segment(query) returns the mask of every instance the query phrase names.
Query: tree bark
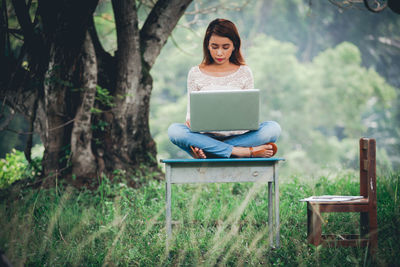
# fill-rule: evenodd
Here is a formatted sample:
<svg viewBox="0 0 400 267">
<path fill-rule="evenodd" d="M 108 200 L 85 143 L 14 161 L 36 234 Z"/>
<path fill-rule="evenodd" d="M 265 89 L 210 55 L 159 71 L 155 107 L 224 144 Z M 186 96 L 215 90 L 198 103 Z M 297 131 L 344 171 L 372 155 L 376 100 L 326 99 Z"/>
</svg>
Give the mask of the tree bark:
<svg viewBox="0 0 400 267">
<path fill-rule="evenodd" d="M 74 174 L 78 177 L 93 177 L 103 172 L 110 175 L 116 169 L 132 170 L 142 165 L 156 167 L 156 146 L 150 134 L 149 123 L 149 110 L 152 85 L 150 70 L 176 24 L 192 0 L 158 0 L 141 29 L 139 27 L 136 0 L 112 0 L 117 34 L 117 50 L 114 57 L 104 51 L 98 38 L 93 20 L 93 12 L 99 0 L 80 1 L 76 0 L 39 0 L 40 27 L 32 23 L 25 0 L 11 0 L 24 36 L 24 44 L 29 64 L 28 68 L 23 68 L 17 58 L 7 57 L 7 63 L 0 62 L 1 69 L 11 68 L 11 71 L 0 74 L 0 98 L 18 111 L 35 119 L 34 124 L 36 130 L 40 133 L 45 149 L 42 165 L 44 175 L 50 183 L 59 174 Z M 98 86 L 110 93 L 112 100 L 109 104 L 98 101 Z M 101 114 L 91 112 L 95 108 L 101 110 Z M 102 123 L 106 126 L 98 128 L 92 127 Z M 6 39 L 2 33 L 1 40 Z"/>
<path fill-rule="evenodd" d="M 94 48 L 89 33 L 87 33 L 84 45 L 82 63 L 83 86 L 82 87 L 83 93 L 82 102 L 76 113 L 71 136 L 71 153 L 72 173 L 81 176 L 96 176 L 96 160 L 91 148 L 92 137 L 91 122 L 91 111 L 94 106 L 97 81 L 97 66 Z"/>
<path fill-rule="evenodd" d="M 156 167 L 156 145 L 150 134 L 149 123 L 149 110 L 152 87 L 152 78 L 149 72 L 156 59 L 176 24 L 192 0 L 180 0 L 158 1 L 152 10 L 139 33 L 136 7 L 134 2 L 113 0 L 113 7 L 116 20 L 118 47 L 116 55 L 117 69 L 115 88 L 115 101 L 116 107 L 106 114 L 106 118 L 111 126 L 110 130 L 105 138 L 106 142 L 106 167 L 127 169 L 145 163 L 149 166 Z"/>
<path fill-rule="evenodd" d="M 82 49 L 90 19 L 97 4 L 97 0 L 85 1 L 83 5 L 80 1 L 65 1 L 59 6 L 51 0 L 39 2 L 41 14 L 43 20 L 44 38 L 48 48 L 49 56 L 47 70 L 44 77 L 43 96 L 44 101 L 43 105 L 44 111 L 44 116 L 39 117 L 40 123 L 44 128 L 42 131 L 42 139 L 45 149 L 42 163 L 43 169 L 43 174 L 47 177 L 52 177 L 63 171 L 67 171 L 71 164 L 71 134 L 73 127 L 72 123 L 78 109 L 77 102 L 80 102 L 80 93 L 75 91 L 82 84 L 80 75 L 76 72 L 81 68 L 79 66 Z"/>
</svg>

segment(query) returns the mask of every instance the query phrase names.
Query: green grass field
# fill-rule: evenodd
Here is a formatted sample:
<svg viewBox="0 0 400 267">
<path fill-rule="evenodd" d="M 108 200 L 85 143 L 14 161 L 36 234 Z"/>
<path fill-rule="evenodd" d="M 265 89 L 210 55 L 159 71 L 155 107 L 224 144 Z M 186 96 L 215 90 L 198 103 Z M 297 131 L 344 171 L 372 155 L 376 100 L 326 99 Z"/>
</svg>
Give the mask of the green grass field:
<svg viewBox="0 0 400 267">
<path fill-rule="evenodd" d="M 365 248 L 333 248 L 315 247 L 306 243 L 306 204 L 298 200 L 316 194 L 346 194 L 357 195 L 359 190 L 358 174 L 344 174 L 337 177 L 323 177 L 308 179 L 304 177 L 290 177 L 280 182 L 281 247 L 274 249 L 269 248 L 266 186 L 255 187 L 250 183 L 196 185 L 174 185 L 172 202 L 173 234 L 169 249 L 166 251 L 165 214 L 165 187 L 163 182 L 152 180 L 139 189 L 128 188 L 123 180 L 110 182 L 105 178 L 96 191 L 78 190 L 69 186 L 60 185 L 52 189 L 34 189 L 15 186 L 0 192 L 0 246 L 14 266 L 202 266 L 374 266 L 394 266 L 399 264 L 398 258 L 400 251 L 400 212 L 399 197 L 400 173 L 378 177 L 377 185 L 378 199 L 379 247 L 376 262 L 372 262 Z M 323 215 L 326 223 L 323 227 L 325 232 L 358 233 L 358 213 Z"/>
</svg>

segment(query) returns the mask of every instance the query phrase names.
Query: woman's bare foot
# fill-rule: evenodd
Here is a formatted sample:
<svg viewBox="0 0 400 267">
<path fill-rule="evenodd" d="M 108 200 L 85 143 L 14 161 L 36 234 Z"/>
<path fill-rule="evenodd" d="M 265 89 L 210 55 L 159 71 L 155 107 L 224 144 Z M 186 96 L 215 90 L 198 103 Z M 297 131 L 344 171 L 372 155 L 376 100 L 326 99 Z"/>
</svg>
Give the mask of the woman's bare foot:
<svg viewBox="0 0 400 267">
<path fill-rule="evenodd" d="M 233 147 L 232 154 L 234 156 L 242 158 L 243 157 L 250 157 L 253 155 L 258 155 L 255 157 L 267 158 L 272 157 L 274 154 L 273 145 L 269 144 L 266 144 L 262 145 L 250 148 L 248 147 Z"/>
<path fill-rule="evenodd" d="M 191 147 L 192 151 L 194 155 L 191 155 L 195 158 L 206 159 L 206 156 L 203 150 L 197 147 Z"/>
</svg>

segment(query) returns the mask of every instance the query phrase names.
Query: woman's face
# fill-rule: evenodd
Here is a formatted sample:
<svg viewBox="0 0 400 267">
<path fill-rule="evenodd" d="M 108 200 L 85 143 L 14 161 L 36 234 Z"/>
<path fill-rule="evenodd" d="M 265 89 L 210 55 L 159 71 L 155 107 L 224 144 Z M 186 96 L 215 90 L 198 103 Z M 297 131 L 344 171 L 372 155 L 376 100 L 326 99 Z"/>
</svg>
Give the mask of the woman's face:
<svg viewBox="0 0 400 267">
<path fill-rule="evenodd" d="M 221 65 L 229 63 L 229 59 L 234 49 L 233 43 L 229 38 L 216 35 L 213 34 L 210 38 L 209 43 L 208 49 L 209 49 L 211 56 L 216 64 Z"/>
</svg>

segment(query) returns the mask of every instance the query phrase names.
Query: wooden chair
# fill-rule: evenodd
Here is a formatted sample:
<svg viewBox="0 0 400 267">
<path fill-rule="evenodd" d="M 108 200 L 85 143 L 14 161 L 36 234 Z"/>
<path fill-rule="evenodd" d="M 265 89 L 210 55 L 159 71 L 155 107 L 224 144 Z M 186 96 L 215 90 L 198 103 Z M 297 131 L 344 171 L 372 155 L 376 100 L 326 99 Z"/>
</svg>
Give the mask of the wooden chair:
<svg viewBox="0 0 400 267">
<path fill-rule="evenodd" d="M 332 247 L 335 246 L 368 246 L 372 255 L 376 252 L 378 245 L 377 205 L 376 184 L 376 143 L 374 139 L 360 138 L 360 195 L 364 198 L 355 200 L 342 202 L 307 202 L 307 218 L 308 242 L 316 246 L 320 245 Z M 322 235 L 322 219 L 321 214 L 325 212 L 356 212 L 360 213 L 360 234 L 346 235 Z"/>
</svg>

